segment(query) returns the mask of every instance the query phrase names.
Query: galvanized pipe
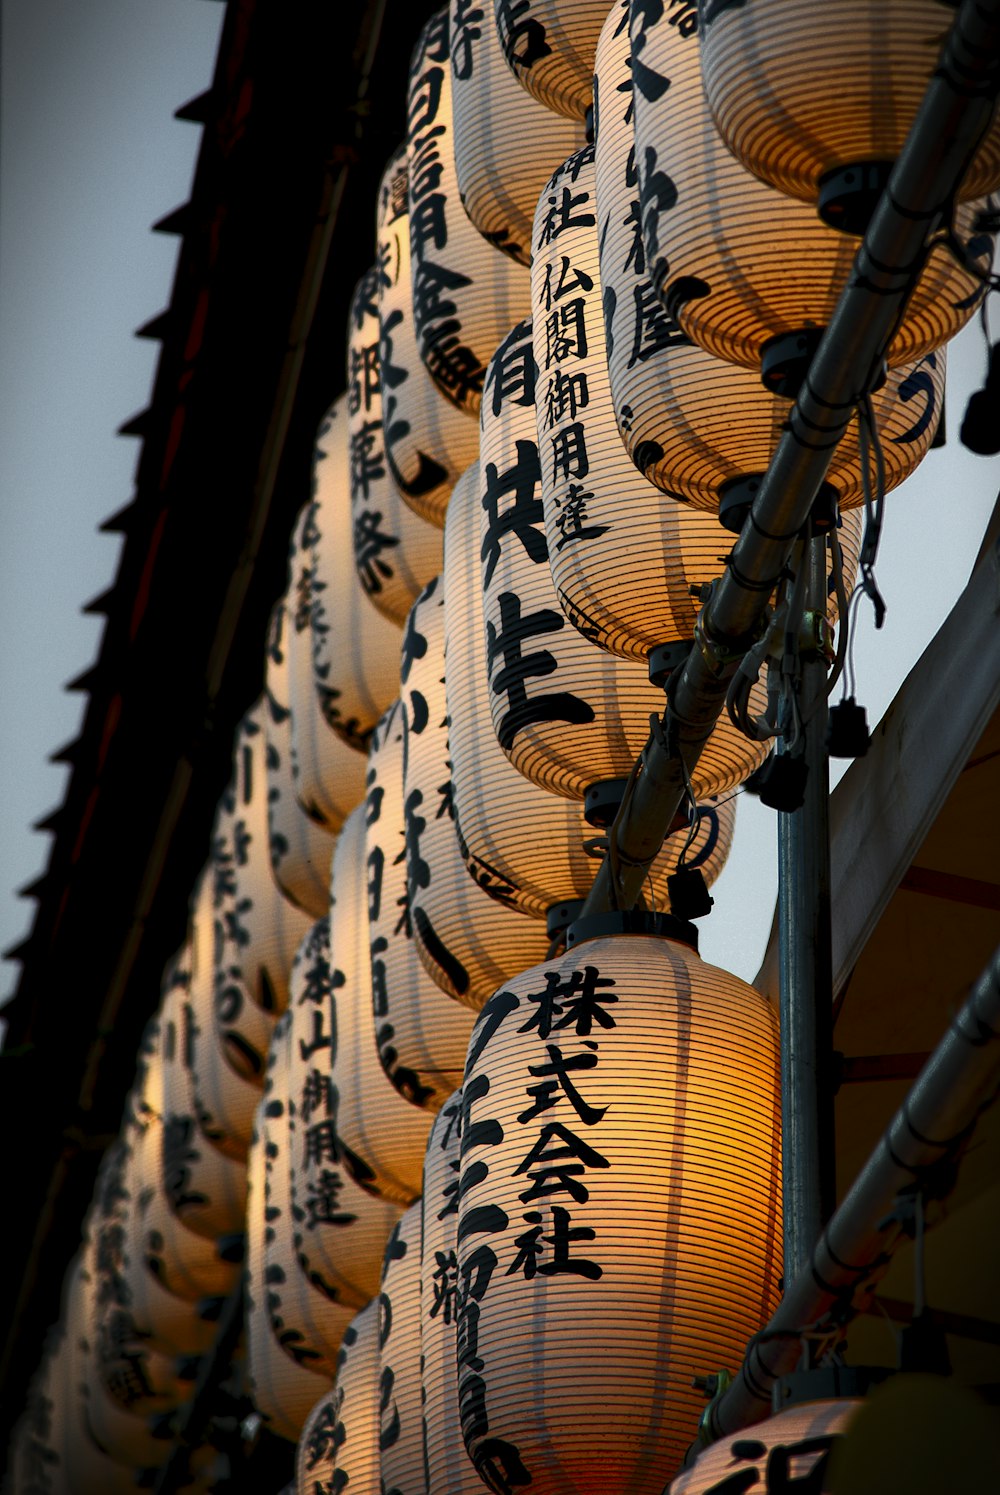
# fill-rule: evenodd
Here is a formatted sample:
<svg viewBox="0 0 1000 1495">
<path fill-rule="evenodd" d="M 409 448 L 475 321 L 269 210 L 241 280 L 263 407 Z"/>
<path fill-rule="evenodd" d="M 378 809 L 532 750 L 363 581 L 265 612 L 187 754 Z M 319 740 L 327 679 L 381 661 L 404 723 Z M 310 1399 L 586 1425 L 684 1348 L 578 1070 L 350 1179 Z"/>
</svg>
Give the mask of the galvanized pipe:
<svg viewBox="0 0 1000 1495">
<path fill-rule="evenodd" d="M 623 872 L 620 890 L 612 889 L 609 860 L 602 863 L 585 906 L 585 913 L 600 912 L 622 901 L 631 907 L 684 795 L 685 769 L 690 774 L 723 707 L 728 682 L 761 625 L 768 598 L 811 511 L 835 447 L 848 426 L 859 398 L 872 388 L 933 232 L 947 220 L 956 188 L 991 121 L 1000 85 L 1000 0 L 962 0 L 916 118 L 871 221 L 850 276 L 815 355 L 806 380 L 722 578 L 700 616 L 694 646 L 672 695 L 665 738 L 651 737 L 632 793 L 611 827 Z"/>
</svg>

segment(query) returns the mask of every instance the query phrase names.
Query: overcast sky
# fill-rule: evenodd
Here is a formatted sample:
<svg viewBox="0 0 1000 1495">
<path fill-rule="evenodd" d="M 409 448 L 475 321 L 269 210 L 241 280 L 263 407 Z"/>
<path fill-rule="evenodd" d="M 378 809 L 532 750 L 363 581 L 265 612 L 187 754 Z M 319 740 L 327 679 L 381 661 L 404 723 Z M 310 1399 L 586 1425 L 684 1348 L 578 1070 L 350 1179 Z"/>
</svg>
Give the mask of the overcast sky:
<svg viewBox="0 0 1000 1495">
<path fill-rule="evenodd" d="M 28 827 L 62 801 L 67 770 L 47 764 L 48 755 L 78 733 L 85 699 L 61 688 L 95 659 L 102 620 L 81 616 L 80 607 L 114 580 L 120 540 L 97 534 L 97 524 L 130 499 L 138 444 L 114 430 L 147 402 L 159 347 L 131 334 L 168 304 L 178 240 L 149 232 L 150 224 L 186 199 L 200 137 L 199 127 L 171 119 L 174 110 L 210 84 L 224 6 L 205 0 L 3 0 L 2 102 L 0 106 L 0 499 L 0 605 L 6 646 L 0 655 L 0 725 L 4 791 L 0 803 L 0 943 L 5 948 L 27 933 L 33 908 L 13 892 L 44 869 L 51 840 Z M 947 448 L 930 454 L 915 477 L 890 496 L 878 577 L 890 609 L 886 627 L 875 635 L 865 606 L 857 649 L 859 692 L 873 725 L 953 604 L 967 577 L 1000 483 L 998 460 L 977 458 L 960 448 L 956 434 L 968 393 L 982 382 L 986 359 L 977 325 L 950 350 Z M 702 925 L 702 954 L 751 980 L 757 971 L 771 921 L 775 884 L 774 815 L 748 798 L 741 802 L 733 854 L 716 890 L 716 910 Z M 18 967 L 5 963 L 0 997 L 13 988 Z"/>
</svg>

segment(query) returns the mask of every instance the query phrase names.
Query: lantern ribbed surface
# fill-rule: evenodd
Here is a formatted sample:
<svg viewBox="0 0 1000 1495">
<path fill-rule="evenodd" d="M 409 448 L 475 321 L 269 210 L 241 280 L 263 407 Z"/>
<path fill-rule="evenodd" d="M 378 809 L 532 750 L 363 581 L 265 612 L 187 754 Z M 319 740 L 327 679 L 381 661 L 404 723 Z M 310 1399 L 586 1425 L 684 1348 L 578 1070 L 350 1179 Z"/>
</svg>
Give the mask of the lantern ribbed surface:
<svg viewBox="0 0 1000 1495">
<path fill-rule="evenodd" d="M 559 960 L 526 972 L 492 997 L 472 1034 L 464 1083 L 459 1204 L 459 1396 L 466 1446 L 486 1483 L 528 1484 L 537 1495 L 657 1490 L 678 1469 L 705 1404 L 691 1377 L 741 1362 L 747 1339 L 767 1322 L 780 1296 L 780 1080 L 776 1016 L 766 999 L 738 978 L 705 964 L 686 945 L 662 938 L 621 935 L 583 942 Z"/>
<path fill-rule="evenodd" d="M 379 1302 L 379 1445 L 382 1489 L 405 1495 L 431 1495 L 425 1476 L 423 1434 L 421 1366 L 421 1206 L 419 1202 L 407 1209 L 388 1241 L 384 1257 Z"/>
<path fill-rule="evenodd" d="M 390 157 L 380 183 L 377 212 L 378 286 L 381 378 L 386 459 L 400 495 L 413 511 L 439 528 L 443 527 L 448 498 L 456 477 L 478 452 L 478 432 L 473 422 L 441 393 L 421 359 L 418 347 L 412 293 L 407 157 L 405 144 Z"/>
<path fill-rule="evenodd" d="M 838 1443 L 864 1401 L 848 1397 L 796 1405 L 739 1432 L 716 1441 L 699 1453 L 694 1465 L 674 1479 L 665 1495 L 710 1495 L 721 1490 L 736 1489 L 748 1495 L 765 1495 L 777 1488 L 829 1489 L 824 1474 L 833 1447 Z"/>
<path fill-rule="evenodd" d="M 354 564 L 362 590 L 378 611 L 400 625 L 418 591 L 440 568 L 441 542 L 439 532 L 404 503 L 386 459 L 380 362 L 379 285 L 382 275 L 377 265 L 366 272 L 354 289 L 348 323 L 347 404 L 349 473 Z"/>
<path fill-rule="evenodd" d="M 332 1388 L 322 1395 L 311 1412 L 300 1437 L 297 1449 L 295 1488 L 296 1495 L 330 1495 L 335 1463 L 335 1431 L 334 1394 Z"/>
<path fill-rule="evenodd" d="M 459 193 L 466 212 L 486 241 L 524 266 L 531 264 L 531 232 L 536 202 L 556 163 L 585 142 L 581 120 L 553 119 L 551 110 L 527 95 L 506 63 L 496 28 L 478 6 L 471 9 L 464 0 L 452 0 L 450 23 L 455 162 Z"/>
<path fill-rule="evenodd" d="M 900 151 L 936 67 L 952 17 L 940 0 L 884 0 L 875 7 L 866 0 L 825 0 L 820 12 L 805 0 L 753 0 L 749 5 L 704 7 L 701 23 L 702 66 L 708 100 L 723 140 L 748 169 L 778 189 L 810 203 L 817 200 L 821 178 L 831 171 L 876 162 L 893 163 Z M 998 116 L 978 147 L 957 194 L 959 202 L 992 192 L 1000 186 L 1000 120 Z"/>
<path fill-rule="evenodd" d="M 259 700 L 238 726 L 234 744 L 233 779 L 218 808 L 212 839 L 213 897 L 217 927 L 216 960 L 216 988 L 231 977 L 239 979 L 263 1012 L 275 1015 L 284 1010 L 288 1000 L 287 978 L 294 952 L 310 924 L 309 916 L 285 898 L 274 879 L 269 848 L 264 702 Z"/>
<path fill-rule="evenodd" d="M 580 800 L 595 781 L 626 777 L 648 738 L 650 714 L 663 715 L 664 693 L 649 683 L 646 667 L 637 660 L 617 658 L 601 649 L 568 621 L 553 583 L 541 496 L 541 471 L 535 418 L 536 374 L 530 317 L 512 329 L 491 362 L 482 409 L 480 469 L 482 585 L 493 724 L 499 743 L 519 772 L 552 792 Z M 724 792 L 749 775 L 767 754 L 767 745 L 749 742 L 722 717 L 691 776 L 697 799 Z M 564 336 L 580 337 L 571 317 Z"/>
<path fill-rule="evenodd" d="M 409 906 L 420 960 L 439 987 L 467 1006 L 478 1009 L 499 983 L 543 957 L 549 943 L 544 929 L 515 909 L 504 907 L 472 880 L 464 864 L 455 825 L 445 683 L 443 586 L 439 580 L 429 586 L 413 606 L 407 628 L 401 684 L 404 713 L 404 809 L 406 824 L 406 859 Z"/>
<path fill-rule="evenodd" d="M 421 1270 L 420 1275 L 423 1408 L 428 1491 L 436 1495 L 478 1495 L 483 1486 L 466 1452 L 461 1431 L 456 1373 L 458 1272 L 457 1235 L 462 1098 L 460 1089 L 442 1106 L 429 1136 L 424 1171 Z"/>
<path fill-rule="evenodd" d="M 289 671 L 288 640 L 290 632 L 287 605 L 283 601 L 272 611 L 265 657 L 265 690 L 261 705 L 264 731 L 270 861 L 274 878 L 283 895 L 314 919 L 323 915 L 327 909 L 330 866 L 334 844 L 330 831 L 322 821 L 310 818 L 297 800 L 293 766 L 291 721 L 289 705 Z"/>
<path fill-rule="evenodd" d="M 403 790 L 403 708 L 398 700 L 378 723 L 369 751 L 366 836 L 373 1012 L 377 1050 L 383 1069 L 399 1093 L 413 1104 L 435 1112 L 461 1081 L 468 1039 L 474 1019 L 472 1013 L 457 1006 L 424 969 L 415 941 L 408 901 L 406 871 L 406 820 Z"/>
<path fill-rule="evenodd" d="M 631 16 L 636 157 L 646 258 L 653 287 L 686 333 L 710 353 L 758 370 L 763 347 L 772 338 L 826 325 L 852 267 L 858 241 L 823 225 L 812 209 L 761 183 L 731 156 L 719 136 L 705 100 L 696 31 L 673 25 L 665 14 L 655 21 L 650 10 L 633 5 Z M 983 292 L 981 284 L 942 247 L 929 256 L 887 355 L 891 367 L 912 362 L 944 343 L 972 316 Z M 977 233 L 969 251 L 980 273 L 987 271 L 992 257 L 992 238 Z M 977 209 L 970 203 L 957 209 L 954 226 L 961 242 L 969 240 Z"/>
<path fill-rule="evenodd" d="M 334 1432 L 335 1454 L 333 1486 L 339 1493 L 349 1484 L 351 1495 L 380 1495 L 379 1428 L 379 1304 L 376 1298 L 355 1317 L 345 1333 L 338 1361 L 338 1370 L 334 1390 L 334 1408 L 336 1423 Z"/>
<path fill-rule="evenodd" d="M 477 466 L 463 475 L 453 491 L 445 533 L 444 608 L 447 699 L 455 818 L 461 848 L 473 880 L 493 897 L 539 919 L 555 904 L 587 896 L 598 865 L 583 848 L 597 833 L 585 823 L 580 805 L 553 794 L 520 774 L 501 749 L 493 732 L 486 665 L 478 543 L 480 510 Z M 735 800 L 716 803 L 708 799 L 699 806 L 702 821 L 685 858 L 687 866 L 698 866 L 711 884 L 724 864 L 731 844 L 736 810 Z M 670 835 L 650 868 L 646 889 L 661 910 L 669 904 L 666 879 L 676 868 L 687 831 Z"/>
<path fill-rule="evenodd" d="M 496 25 L 503 55 L 514 75 L 531 96 L 556 113 L 583 121 L 592 99 L 595 49 L 608 7 L 607 0 L 494 0 Z"/>
<path fill-rule="evenodd" d="M 325 825 L 334 834 L 363 795 L 364 756 L 344 742 L 328 724 L 322 713 L 313 672 L 313 620 L 319 594 L 316 590 L 314 504 L 310 500 L 300 514 L 291 549 L 289 586 L 287 595 L 289 624 L 285 638 L 288 657 L 288 704 L 291 715 L 291 753 L 296 796 L 306 814 Z"/>
<path fill-rule="evenodd" d="M 353 533 L 349 476 L 346 396 L 329 409 L 318 432 L 314 464 L 314 499 L 309 534 L 312 543 L 314 564 L 312 632 L 314 677 L 324 719 L 348 745 L 364 753 L 373 726 L 397 692 L 400 636 L 397 624 L 367 605 L 353 562 Z"/>
<path fill-rule="evenodd" d="M 348 1304 L 354 1312 L 378 1291 L 380 1263 L 385 1243 L 400 1214 L 401 1207 L 361 1188 L 355 1177 L 367 1177 L 367 1164 L 349 1155 L 337 1131 L 340 1096 L 332 1074 L 333 1051 L 339 1032 L 331 997 L 329 973 L 329 924 L 326 919 L 316 924 L 298 951 L 292 974 L 293 997 L 288 1089 L 297 1135 L 291 1155 L 291 1189 L 296 1230 L 294 1242 L 299 1266 L 312 1285 L 332 1302 Z"/>
<path fill-rule="evenodd" d="M 449 10 L 445 5 L 425 25 L 411 59 L 408 100 L 408 195 L 412 300 L 419 355 L 441 392 L 471 417 L 478 413 L 486 364 L 505 327 L 527 310 L 530 295 L 527 271 L 484 241 L 462 207 L 456 172 L 450 50 Z"/>
<path fill-rule="evenodd" d="M 611 394 L 620 434 L 634 463 L 656 487 L 700 509 L 717 511 L 723 485 L 764 474 L 789 414 L 788 401 L 763 389 L 756 373 L 725 361 L 691 343 L 659 302 L 646 271 L 635 166 L 631 59 L 626 2 L 611 11 L 597 53 L 598 121 L 595 149 L 600 265 Z M 942 412 L 946 354 L 943 348 L 910 365 L 889 371 L 885 386 L 871 396 L 885 462 L 887 489 L 895 486 L 914 469 L 930 446 Z M 843 506 L 863 503 L 862 470 L 855 427 L 834 449 L 826 476 Z M 641 544 L 644 510 L 619 520 L 623 551 Z"/>
</svg>

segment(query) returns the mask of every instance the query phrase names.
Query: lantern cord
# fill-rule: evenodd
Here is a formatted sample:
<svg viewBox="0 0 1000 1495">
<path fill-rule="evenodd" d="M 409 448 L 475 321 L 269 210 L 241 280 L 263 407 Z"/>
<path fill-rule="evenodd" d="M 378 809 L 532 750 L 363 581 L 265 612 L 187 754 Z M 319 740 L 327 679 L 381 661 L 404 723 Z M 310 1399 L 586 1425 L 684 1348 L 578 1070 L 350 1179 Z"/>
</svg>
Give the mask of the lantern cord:
<svg viewBox="0 0 1000 1495">
<path fill-rule="evenodd" d="M 879 436 L 870 394 L 866 394 L 858 402 L 858 438 L 865 506 L 866 523 L 859 561 L 860 587 L 872 602 L 876 629 L 882 629 L 887 608 L 876 583 L 874 568 L 880 542 L 885 490 L 885 471 L 883 450 Z M 874 492 L 872 484 L 872 459 L 874 459 Z"/>
<path fill-rule="evenodd" d="M 835 529 L 830 532 L 829 540 L 831 555 L 832 573 L 838 611 L 837 649 L 833 667 L 828 681 L 827 698 L 831 695 L 844 672 L 847 659 L 850 630 L 849 614 L 850 610 L 850 600 L 847 595 L 844 578 L 843 554 L 838 535 Z"/>
</svg>

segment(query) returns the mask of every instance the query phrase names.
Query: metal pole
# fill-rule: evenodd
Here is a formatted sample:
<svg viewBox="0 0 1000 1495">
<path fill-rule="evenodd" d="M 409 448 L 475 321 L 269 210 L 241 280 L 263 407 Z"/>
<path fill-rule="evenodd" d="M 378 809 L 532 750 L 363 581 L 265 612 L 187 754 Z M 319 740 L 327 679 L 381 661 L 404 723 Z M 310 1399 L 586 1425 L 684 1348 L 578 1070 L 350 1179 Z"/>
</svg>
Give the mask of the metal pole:
<svg viewBox="0 0 1000 1495">
<path fill-rule="evenodd" d="M 170 1454 L 158 1473 L 154 1488 L 154 1495 L 171 1495 L 184 1486 L 188 1475 L 190 1454 L 202 1439 L 212 1415 L 213 1406 L 221 1381 L 225 1378 L 237 1349 L 244 1322 L 244 1281 L 243 1277 L 223 1306 L 213 1346 L 202 1359 L 195 1387 L 190 1400 L 182 1410 Z"/>
<path fill-rule="evenodd" d="M 779 929 L 784 1251 L 784 1277 L 789 1281 L 807 1264 L 812 1248 L 834 1206 L 833 1098 L 830 1073 L 832 1042 L 832 950 L 830 900 L 829 801 L 828 757 L 825 745 L 827 665 L 814 628 L 811 647 L 802 655 L 799 700 L 804 725 L 807 774 L 804 803 L 794 811 L 778 813 L 778 911 Z M 804 561 L 808 568 L 805 602 L 808 620 L 816 623 L 825 613 L 827 556 L 825 538 L 809 540 Z"/>
<path fill-rule="evenodd" d="M 680 760 L 692 771 L 724 703 L 728 683 L 759 629 L 770 594 L 809 515 L 836 446 L 852 418 L 859 397 L 870 390 L 918 274 L 931 235 L 948 218 L 954 195 L 979 141 L 991 124 L 1000 83 L 1000 0 L 962 0 L 913 125 L 862 243 L 850 276 L 818 348 L 805 383 L 722 578 L 699 618 L 695 643 L 675 689 L 664 738 L 652 737 L 641 757 L 642 769 L 612 828 L 622 873 L 618 899 L 632 905 L 683 797 L 685 777 Z M 589 914 L 613 907 L 610 857 L 601 864 L 583 912 Z"/>
</svg>

